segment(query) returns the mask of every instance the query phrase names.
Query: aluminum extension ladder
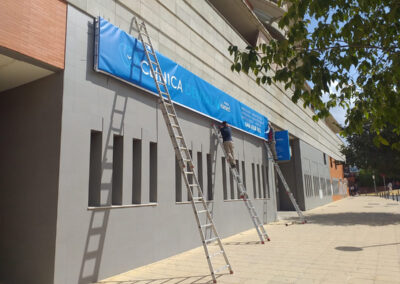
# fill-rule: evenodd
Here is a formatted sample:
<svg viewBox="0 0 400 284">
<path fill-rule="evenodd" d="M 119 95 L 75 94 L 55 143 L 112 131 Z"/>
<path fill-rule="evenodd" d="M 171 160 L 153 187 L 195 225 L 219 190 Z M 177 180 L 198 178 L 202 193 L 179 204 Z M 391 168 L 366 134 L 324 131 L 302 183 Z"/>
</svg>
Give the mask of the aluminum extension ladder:
<svg viewBox="0 0 400 284">
<path fill-rule="evenodd" d="M 250 215 L 252 221 L 260 239 L 262 244 L 264 244 L 266 239 L 266 241 L 271 241 L 267 234 L 265 229 L 256 212 L 253 204 L 249 198 L 247 191 L 237 170 L 237 168 L 233 168 L 229 166 L 231 172 L 237 184 L 240 194 L 240 198 L 242 198 Z M 226 160 L 229 160 L 228 156 L 223 145 L 223 140 L 219 130 L 217 129 L 216 125 L 212 124 L 214 133 L 223 151 Z"/>
<path fill-rule="evenodd" d="M 159 62 L 147 31 L 146 25 L 143 21 L 139 24 L 137 18 L 134 18 L 139 38 L 142 43 L 145 54 L 150 67 L 151 73 L 158 91 L 161 108 L 175 152 L 191 201 L 192 207 L 195 217 L 212 278 L 214 283 L 216 283 L 216 273 L 228 269 L 232 275 L 233 271 L 226 254 L 219 236 L 217 232 L 206 202 L 200 185 L 194 170 L 194 165 L 189 150 L 185 141 L 179 121 L 164 78 L 160 66 Z M 215 270 L 212 259 L 218 256 L 223 257 L 225 265 Z M 205 231 L 211 228 L 213 235 L 208 239 L 206 238 Z M 200 214 L 206 219 L 203 224 L 200 220 Z M 216 242 L 217 246 L 210 246 Z M 193 193 L 197 191 L 197 195 Z"/>
<path fill-rule="evenodd" d="M 282 173 L 278 164 L 273 158 L 272 152 L 267 142 L 265 141 L 264 140 L 264 144 L 267 150 L 268 155 L 268 159 L 272 160 L 272 161 L 277 172 L 284 186 L 286 194 L 287 194 L 299 217 L 300 218 L 300 222 L 303 224 L 307 223 L 307 220 L 306 220 L 297 203 Z"/>
</svg>

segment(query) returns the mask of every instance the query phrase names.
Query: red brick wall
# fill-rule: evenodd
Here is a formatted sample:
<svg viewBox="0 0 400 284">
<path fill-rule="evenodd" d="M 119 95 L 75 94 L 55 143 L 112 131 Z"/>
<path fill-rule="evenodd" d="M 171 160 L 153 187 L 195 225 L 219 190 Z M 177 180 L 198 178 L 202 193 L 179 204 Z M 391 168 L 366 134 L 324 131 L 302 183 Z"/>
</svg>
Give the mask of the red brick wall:
<svg viewBox="0 0 400 284">
<path fill-rule="evenodd" d="M 66 21 L 66 12 L 67 6 L 65 2 L 61 0 L 0 0 L 0 46 L 7 48 L 62 69 L 64 68 L 65 41 Z"/>
<path fill-rule="evenodd" d="M 331 178 L 331 183 L 332 181 L 332 179 L 335 178 L 339 180 L 343 183 L 344 179 L 344 176 L 343 165 L 336 165 L 335 167 L 335 161 L 333 158 L 329 157 L 330 174 Z M 332 198 L 333 201 L 339 200 L 340 199 L 344 197 L 341 195 L 333 195 Z M 348 193 L 348 188 L 347 191 Z"/>
<path fill-rule="evenodd" d="M 335 167 L 335 160 L 333 158 L 329 157 L 329 161 L 330 171 L 331 178 L 343 179 L 344 178 L 343 165 L 336 165 Z"/>
</svg>

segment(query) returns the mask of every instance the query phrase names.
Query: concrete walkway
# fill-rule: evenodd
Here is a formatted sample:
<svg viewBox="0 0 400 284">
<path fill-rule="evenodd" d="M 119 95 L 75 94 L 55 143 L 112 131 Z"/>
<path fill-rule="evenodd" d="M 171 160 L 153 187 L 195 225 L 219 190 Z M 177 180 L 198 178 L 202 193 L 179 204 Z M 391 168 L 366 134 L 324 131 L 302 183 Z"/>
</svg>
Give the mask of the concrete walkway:
<svg viewBox="0 0 400 284">
<path fill-rule="evenodd" d="M 234 274 L 222 274 L 218 276 L 218 283 L 400 283 L 400 202 L 393 201 L 371 196 L 360 196 L 347 198 L 307 212 L 309 223 L 304 225 L 296 224 L 288 226 L 282 221 L 265 226 L 272 241 L 264 245 L 259 244 L 255 230 L 250 230 L 222 240 L 233 268 Z M 115 284 L 168 283 L 212 283 L 202 247 L 192 250 L 146 266 L 138 268 L 102 281 L 101 283 Z"/>
</svg>

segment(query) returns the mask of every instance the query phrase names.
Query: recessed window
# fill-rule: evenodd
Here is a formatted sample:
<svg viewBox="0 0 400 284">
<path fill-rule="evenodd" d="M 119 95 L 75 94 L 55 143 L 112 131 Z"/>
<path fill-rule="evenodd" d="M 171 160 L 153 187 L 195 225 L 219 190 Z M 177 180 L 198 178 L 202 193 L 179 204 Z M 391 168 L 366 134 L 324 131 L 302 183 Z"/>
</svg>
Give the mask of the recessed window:
<svg viewBox="0 0 400 284">
<path fill-rule="evenodd" d="M 113 144 L 113 157 L 112 188 L 112 205 L 122 205 L 122 193 L 123 171 L 123 136 L 118 135 L 114 135 Z"/>
<path fill-rule="evenodd" d="M 229 170 L 230 184 L 230 199 L 235 199 L 235 191 L 234 191 L 235 189 L 234 178 L 232 174 L 232 172 L 233 171 Z M 228 167 L 230 167 L 229 165 Z"/>
<path fill-rule="evenodd" d="M 208 200 L 213 200 L 213 191 L 212 174 L 212 164 L 211 155 L 209 154 L 208 153 L 206 157 L 207 163 L 207 196 Z"/>
<path fill-rule="evenodd" d="M 245 161 L 242 161 L 242 181 L 245 188 L 246 188 L 246 174 Z"/>
<path fill-rule="evenodd" d="M 150 202 L 157 202 L 157 169 L 158 165 L 157 160 L 157 143 L 151 142 L 150 143 L 150 148 L 149 159 L 150 157 L 149 165 L 150 169 L 149 170 L 149 183 L 150 187 L 149 194 L 150 194 L 149 199 Z"/>
<path fill-rule="evenodd" d="M 90 139 L 90 153 L 89 176 L 89 193 L 88 206 L 100 206 L 100 193 L 101 183 L 102 161 L 102 132 L 98 131 L 93 131 L 92 129 Z"/>
<path fill-rule="evenodd" d="M 252 172 L 252 178 L 253 190 L 254 198 L 257 198 L 257 193 L 256 180 L 255 165 L 254 163 L 251 164 Z"/>
<path fill-rule="evenodd" d="M 187 175 L 188 182 L 189 184 L 193 184 L 193 175 L 189 174 L 190 175 Z M 193 196 L 197 196 L 198 190 L 198 188 L 192 188 L 192 192 Z M 186 168 L 188 171 L 192 171 L 195 170 L 190 167 L 190 162 L 187 162 Z M 192 199 L 192 198 L 189 191 L 188 190 L 187 201 L 191 201 Z M 189 150 L 189 154 L 191 159 L 193 159 L 192 152 L 192 150 Z"/>
<path fill-rule="evenodd" d="M 237 172 L 240 178 L 240 165 L 238 160 L 236 160 L 236 166 Z M 237 189 L 237 196 L 235 197 L 239 198 L 241 196 L 240 189 L 237 183 L 236 183 Z M 235 181 L 236 182 L 236 178 Z"/>
<path fill-rule="evenodd" d="M 224 200 L 226 200 L 228 199 L 227 184 L 227 180 L 226 165 L 226 161 L 225 157 L 221 157 L 222 163 L 222 180 L 223 192 L 223 196 Z"/>
<path fill-rule="evenodd" d="M 257 177 L 258 193 L 258 197 L 261 198 L 262 198 L 262 195 L 261 190 L 262 192 L 261 185 L 260 170 L 260 166 L 261 165 L 257 164 Z"/>
<path fill-rule="evenodd" d="M 203 169 L 202 152 L 197 152 L 197 175 L 198 181 L 203 191 Z"/>
<path fill-rule="evenodd" d="M 178 160 L 175 155 L 175 192 L 176 196 L 175 198 L 176 202 L 182 202 L 182 175 L 180 166 Z"/>
<path fill-rule="evenodd" d="M 142 182 L 141 178 L 142 172 L 142 141 L 138 139 L 133 139 L 132 154 L 132 203 L 135 204 L 140 204 L 141 202 L 141 186 Z"/>
<path fill-rule="evenodd" d="M 261 165 L 262 182 L 262 188 L 263 196 L 261 197 L 266 198 L 267 198 L 266 187 L 267 189 L 266 178 L 266 174 L 264 165 Z"/>
</svg>

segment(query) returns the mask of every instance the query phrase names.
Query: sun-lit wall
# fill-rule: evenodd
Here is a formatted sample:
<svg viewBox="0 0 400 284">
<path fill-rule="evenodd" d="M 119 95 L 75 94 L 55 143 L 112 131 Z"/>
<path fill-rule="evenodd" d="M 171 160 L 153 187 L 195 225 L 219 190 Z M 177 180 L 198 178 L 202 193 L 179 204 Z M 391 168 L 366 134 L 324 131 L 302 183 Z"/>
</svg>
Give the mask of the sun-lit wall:
<svg viewBox="0 0 400 284">
<path fill-rule="evenodd" d="M 66 21 L 66 12 L 67 6 L 65 2 L 61 0 L 1 0 L 0 5 L 0 46 L 9 50 L 17 52 L 58 68 L 63 69 L 64 67 L 65 41 Z"/>
<path fill-rule="evenodd" d="M 331 181 L 331 185 L 333 192 L 332 197 L 333 201 L 335 201 L 343 198 L 343 197 L 348 195 L 348 191 L 347 182 L 344 178 L 343 164 L 336 164 L 334 159 L 331 157 L 329 157 L 329 164 Z M 337 181 L 337 186 L 336 184 Z M 334 189 L 337 188 L 336 190 Z"/>
</svg>

